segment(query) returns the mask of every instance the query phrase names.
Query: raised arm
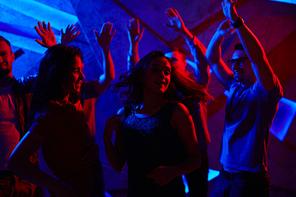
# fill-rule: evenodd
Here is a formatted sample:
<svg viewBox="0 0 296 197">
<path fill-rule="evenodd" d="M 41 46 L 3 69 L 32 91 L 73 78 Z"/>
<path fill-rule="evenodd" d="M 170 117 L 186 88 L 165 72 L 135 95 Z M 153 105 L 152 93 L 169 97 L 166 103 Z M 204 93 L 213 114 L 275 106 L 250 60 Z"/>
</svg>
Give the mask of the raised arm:
<svg viewBox="0 0 296 197">
<path fill-rule="evenodd" d="M 42 24 L 40 23 L 42 22 L 38 21 L 38 27 L 36 26 L 34 27 L 38 35 L 40 36 L 41 40 L 37 39 L 35 39 L 36 42 L 42 46 L 48 48 L 52 46 L 57 44 L 55 36 L 51 29 L 50 23 L 48 21 L 48 25 L 46 28 L 46 24 L 44 20 Z"/>
<path fill-rule="evenodd" d="M 145 29 L 144 26 L 140 31 L 140 24 L 138 19 L 133 18 L 131 19 L 130 19 L 128 24 L 126 24 L 126 30 L 128 35 L 129 41 L 130 47 L 129 45 L 128 60 L 127 69 L 129 70 L 140 60 L 138 52 L 138 46 L 139 42 L 143 36 L 143 33 Z"/>
<path fill-rule="evenodd" d="M 31 155 L 35 153 L 47 140 L 47 138 L 35 133 L 28 132 L 22 139 L 10 156 L 8 163 L 8 168 L 24 179 L 32 183 L 37 185 L 51 190 L 55 193 L 57 197 L 73 197 L 77 196 L 76 192 L 64 183 L 61 181 L 45 173 L 37 167 L 31 163 L 29 159 Z"/>
<path fill-rule="evenodd" d="M 168 8 L 165 12 L 166 15 L 170 23 L 171 24 L 166 24 L 168 27 L 180 33 L 184 38 L 189 47 L 190 47 L 192 56 L 194 57 L 195 64 L 194 68 L 195 76 L 197 79 L 198 83 L 206 85 L 208 85 L 208 84 L 210 80 L 210 75 L 208 63 L 205 57 L 206 49 L 206 48 L 200 41 L 197 37 L 192 35 L 192 34 L 185 25 L 180 15 L 176 9 Z"/>
<path fill-rule="evenodd" d="M 77 27 L 72 24 L 73 25 L 68 25 L 64 33 L 63 29 L 61 29 L 61 44 L 65 44 L 65 45 L 70 43 L 73 42 L 80 33 L 80 31 L 75 32 L 77 28 Z"/>
<path fill-rule="evenodd" d="M 112 32 L 112 29 L 113 23 L 109 22 L 103 24 L 99 33 L 95 30 L 94 30 L 98 44 L 100 45 L 102 52 L 104 61 L 103 64 L 103 73 L 96 82 L 95 87 L 96 85 L 95 90 L 97 93 L 99 95 L 104 93 L 112 81 L 115 77 L 115 73 L 114 64 L 111 55 L 110 48 L 110 44 L 113 37 L 116 31 L 115 28 Z"/>
<path fill-rule="evenodd" d="M 173 127 L 177 129 L 178 134 L 182 141 L 187 152 L 188 158 L 183 162 L 179 164 L 171 166 L 160 166 L 157 168 L 150 174 L 145 177 L 149 178 L 153 178 L 157 184 L 161 185 L 161 186 L 166 184 L 170 182 L 174 178 L 193 171 L 199 167 L 201 163 L 200 153 L 198 147 L 198 143 L 197 138 L 195 133 L 194 124 L 191 116 L 186 107 L 182 104 L 178 104 L 175 109 L 172 116 L 171 122 Z"/>
<path fill-rule="evenodd" d="M 218 80 L 222 85 L 225 85 L 225 82 L 230 75 L 232 75 L 232 71 L 230 70 L 222 59 L 221 54 L 221 45 L 224 38 L 225 37 L 229 36 L 235 33 L 234 29 L 231 26 L 228 20 L 224 20 L 219 26 L 212 38 L 208 46 L 207 51 L 205 57 L 206 57 L 211 68 L 214 74 Z"/>
<path fill-rule="evenodd" d="M 276 83 L 275 76 L 271 67 L 268 60 L 264 50 L 260 43 L 260 42 L 250 29 L 245 25 L 242 19 L 238 15 L 236 10 L 235 5 L 237 1 L 235 0 L 223 0 L 222 2 L 223 12 L 225 16 L 229 19 L 236 29 L 236 31 L 245 51 L 249 58 L 252 63 L 252 67 L 256 77 L 259 82 L 265 90 L 272 90 Z"/>
<path fill-rule="evenodd" d="M 104 132 L 103 138 L 105 146 L 106 155 L 109 162 L 112 168 L 117 172 L 121 172 L 124 168 L 126 160 L 124 149 L 122 144 L 121 135 L 121 123 L 120 118 L 121 120 L 122 115 L 120 112 L 118 115 L 114 115 L 109 118 L 106 122 Z M 113 131 L 115 131 L 115 138 L 114 145 L 112 142 Z"/>
</svg>

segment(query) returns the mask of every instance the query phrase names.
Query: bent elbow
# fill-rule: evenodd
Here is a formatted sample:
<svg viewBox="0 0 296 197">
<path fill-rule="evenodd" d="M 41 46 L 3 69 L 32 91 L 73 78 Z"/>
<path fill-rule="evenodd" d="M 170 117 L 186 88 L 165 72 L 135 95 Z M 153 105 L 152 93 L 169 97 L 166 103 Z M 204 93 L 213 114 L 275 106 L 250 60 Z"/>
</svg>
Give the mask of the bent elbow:
<svg viewBox="0 0 296 197">
<path fill-rule="evenodd" d="M 7 163 L 7 168 L 15 172 L 19 170 L 21 168 L 28 163 L 31 163 L 29 158 L 23 157 L 21 155 L 21 157 L 13 152 L 10 156 Z"/>
</svg>

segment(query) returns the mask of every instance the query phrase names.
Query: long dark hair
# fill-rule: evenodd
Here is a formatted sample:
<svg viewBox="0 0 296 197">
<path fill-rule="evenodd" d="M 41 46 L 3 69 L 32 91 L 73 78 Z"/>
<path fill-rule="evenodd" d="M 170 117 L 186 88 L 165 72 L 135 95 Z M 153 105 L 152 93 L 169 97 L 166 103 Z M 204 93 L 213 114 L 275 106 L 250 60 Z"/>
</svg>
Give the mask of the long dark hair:
<svg viewBox="0 0 296 197">
<path fill-rule="evenodd" d="M 33 91 L 32 101 L 30 109 L 29 124 L 33 122 L 35 117 L 37 113 L 46 110 L 50 101 L 57 101 L 62 100 L 64 96 L 63 84 L 66 78 L 71 71 L 71 67 L 75 62 L 77 56 L 81 58 L 81 61 L 83 61 L 82 53 L 79 48 L 71 46 L 67 46 L 59 44 L 48 48 L 43 57 L 40 64 L 38 75 L 34 83 L 33 87 Z M 70 101 L 74 103 L 78 99 L 78 95 L 70 95 Z"/>
<path fill-rule="evenodd" d="M 183 71 L 172 64 L 171 60 L 166 57 L 163 52 L 159 51 L 154 51 L 144 56 L 138 63 L 127 72 L 121 75 L 119 79 L 119 82 L 113 85 L 114 92 L 118 92 L 125 97 L 122 104 L 127 105 L 136 106 L 140 105 L 143 99 L 143 85 L 141 81 L 145 70 L 150 61 L 158 57 L 162 57 L 166 59 L 170 62 L 171 68 L 171 81 L 167 90 L 163 95 L 166 100 L 171 101 L 180 101 L 185 98 L 192 97 L 197 99 L 197 100 L 206 102 L 211 97 L 206 91 L 206 87 L 198 84 L 187 76 L 184 71 Z M 119 89 L 123 88 L 123 90 Z"/>
</svg>

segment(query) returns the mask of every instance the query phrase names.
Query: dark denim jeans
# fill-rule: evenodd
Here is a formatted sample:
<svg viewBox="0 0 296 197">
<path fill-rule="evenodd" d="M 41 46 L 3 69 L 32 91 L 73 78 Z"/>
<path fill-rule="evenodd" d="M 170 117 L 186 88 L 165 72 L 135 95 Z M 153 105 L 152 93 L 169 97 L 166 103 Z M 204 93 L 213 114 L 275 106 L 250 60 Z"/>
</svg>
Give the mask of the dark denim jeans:
<svg viewBox="0 0 296 197">
<path fill-rule="evenodd" d="M 211 197 L 269 197 L 269 191 L 271 187 L 269 178 L 268 173 L 254 173 L 250 172 L 234 173 L 229 173 L 227 172 L 222 168 L 215 184 L 215 186 L 212 192 Z"/>
</svg>

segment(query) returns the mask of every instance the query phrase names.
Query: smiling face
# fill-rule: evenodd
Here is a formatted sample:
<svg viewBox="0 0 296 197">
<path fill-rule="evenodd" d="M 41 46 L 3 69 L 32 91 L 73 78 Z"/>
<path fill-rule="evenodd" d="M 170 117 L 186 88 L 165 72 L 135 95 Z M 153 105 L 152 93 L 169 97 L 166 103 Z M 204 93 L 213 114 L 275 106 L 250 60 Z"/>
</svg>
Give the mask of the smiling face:
<svg viewBox="0 0 296 197">
<path fill-rule="evenodd" d="M 242 50 L 235 50 L 233 54 L 232 58 L 230 61 L 230 65 L 234 76 L 236 81 L 246 85 L 253 83 L 256 81 L 256 77 L 255 76 L 251 65 L 251 61 L 248 58 L 247 54 Z"/>
<path fill-rule="evenodd" d="M 14 54 L 13 54 L 9 45 L 4 41 L 0 41 L 0 77 L 12 76 L 12 62 L 14 62 L 15 58 Z"/>
<path fill-rule="evenodd" d="M 157 57 L 152 60 L 149 63 L 146 68 L 144 72 L 144 75 L 142 79 L 143 85 L 143 89 L 146 90 L 151 93 L 156 94 L 162 94 L 167 90 L 170 83 L 171 78 L 171 66 L 169 62 L 166 58 L 162 57 Z"/>
<path fill-rule="evenodd" d="M 83 73 L 84 66 L 79 56 L 76 56 L 75 59 L 74 64 L 71 65 L 69 74 L 66 78 L 64 82 L 64 90 L 66 94 L 73 93 L 79 94 L 80 90 L 83 80 L 85 77 Z"/>
</svg>

